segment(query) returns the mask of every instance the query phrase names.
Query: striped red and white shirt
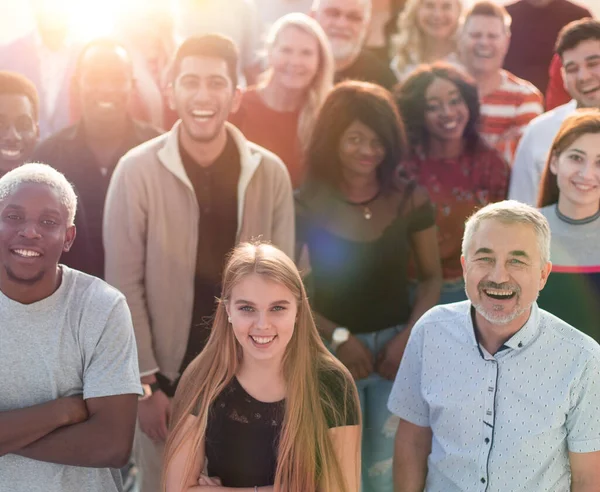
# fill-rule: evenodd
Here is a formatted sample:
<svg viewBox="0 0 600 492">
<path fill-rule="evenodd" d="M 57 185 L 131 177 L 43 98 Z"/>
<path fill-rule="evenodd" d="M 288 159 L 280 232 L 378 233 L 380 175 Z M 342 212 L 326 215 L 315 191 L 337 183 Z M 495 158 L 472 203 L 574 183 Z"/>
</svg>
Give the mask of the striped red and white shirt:
<svg viewBox="0 0 600 492">
<path fill-rule="evenodd" d="M 524 129 L 532 119 L 543 113 L 543 98 L 541 93 L 532 83 L 520 78 L 505 70 L 501 70 L 502 81 L 497 90 L 486 95 L 481 98 L 480 119 L 480 134 L 488 144 L 497 150 L 512 167 L 513 160 L 517 145 Z"/>
</svg>

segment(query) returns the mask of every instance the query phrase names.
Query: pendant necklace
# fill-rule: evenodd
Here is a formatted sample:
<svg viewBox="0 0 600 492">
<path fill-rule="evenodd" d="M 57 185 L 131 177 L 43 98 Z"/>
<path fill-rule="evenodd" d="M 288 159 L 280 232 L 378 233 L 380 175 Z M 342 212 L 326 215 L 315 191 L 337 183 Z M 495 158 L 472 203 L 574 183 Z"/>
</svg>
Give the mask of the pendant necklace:
<svg viewBox="0 0 600 492">
<path fill-rule="evenodd" d="M 376 194 L 371 198 L 365 201 L 356 203 L 358 202 L 345 201 L 350 205 L 358 207 L 362 207 L 363 216 L 366 220 L 370 220 L 373 214 L 370 207 L 371 203 L 375 201 L 379 196 L 382 190 L 378 190 Z"/>
</svg>

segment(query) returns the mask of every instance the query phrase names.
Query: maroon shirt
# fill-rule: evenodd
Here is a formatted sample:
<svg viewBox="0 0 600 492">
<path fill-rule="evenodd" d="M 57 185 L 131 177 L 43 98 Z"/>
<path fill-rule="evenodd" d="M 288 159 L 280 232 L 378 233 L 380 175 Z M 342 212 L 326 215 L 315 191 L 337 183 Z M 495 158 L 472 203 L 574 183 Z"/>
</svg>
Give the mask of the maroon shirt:
<svg viewBox="0 0 600 492">
<path fill-rule="evenodd" d="M 478 209 L 490 203 L 506 199 L 508 189 L 509 167 L 498 153 L 483 143 L 479 143 L 472 151 L 466 151 L 456 159 L 438 159 L 426 157 L 423 152 L 417 152 L 417 156 L 403 164 L 404 172 L 428 190 L 430 198 L 436 209 L 436 224 L 438 228 L 438 240 L 444 280 L 454 280 L 462 277 L 462 269 L 460 261 L 462 238 L 466 219 Z"/>
<path fill-rule="evenodd" d="M 520 0 L 505 7 L 512 18 L 511 30 L 512 34 L 510 46 L 504 62 L 504 68 L 517 76 L 533 83 L 542 93 L 546 92 L 549 76 L 549 68 L 554 52 L 554 48 L 559 31 L 570 22 L 586 17 L 591 17 L 589 10 L 567 0 L 554 0 L 545 7 L 534 7 L 526 0 Z"/>
</svg>

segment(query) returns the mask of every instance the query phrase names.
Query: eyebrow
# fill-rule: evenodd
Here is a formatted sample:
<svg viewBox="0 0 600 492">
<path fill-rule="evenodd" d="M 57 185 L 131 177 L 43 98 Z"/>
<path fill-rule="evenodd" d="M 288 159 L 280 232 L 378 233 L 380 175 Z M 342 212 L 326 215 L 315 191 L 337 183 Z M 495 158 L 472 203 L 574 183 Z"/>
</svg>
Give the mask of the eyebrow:
<svg viewBox="0 0 600 492">
<path fill-rule="evenodd" d="M 453 89 L 446 94 L 449 96 L 455 96 L 459 94 L 459 92 L 457 89 Z M 436 96 L 432 97 L 426 98 L 427 101 L 437 100 L 441 100 L 441 98 Z"/>
<path fill-rule="evenodd" d="M 254 306 L 256 304 L 251 301 L 242 299 L 240 299 L 235 302 L 236 305 L 250 305 Z M 289 305 L 290 303 L 289 301 L 285 300 L 278 300 L 280 301 L 275 301 L 270 304 L 271 305 Z"/>
<path fill-rule="evenodd" d="M 42 211 L 42 213 L 51 214 L 61 215 L 60 210 L 48 207 L 45 207 Z M 6 205 L 5 209 L 12 208 L 10 209 L 21 210 L 25 210 L 25 207 L 21 206 L 22 205 L 12 204 L 10 203 Z"/>
<path fill-rule="evenodd" d="M 529 258 L 529 256 L 525 251 L 521 250 L 514 250 L 509 252 L 509 255 L 519 257 Z M 493 250 L 489 248 L 483 247 L 478 249 L 475 253 L 475 255 L 482 254 L 494 254 Z"/>
<path fill-rule="evenodd" d="M 586 155 L 586 152 L 582 150 L 574 148 L 575 149 L 570 149 L 571 152 L 575 152 L 583 155 Z"/>
</svg>

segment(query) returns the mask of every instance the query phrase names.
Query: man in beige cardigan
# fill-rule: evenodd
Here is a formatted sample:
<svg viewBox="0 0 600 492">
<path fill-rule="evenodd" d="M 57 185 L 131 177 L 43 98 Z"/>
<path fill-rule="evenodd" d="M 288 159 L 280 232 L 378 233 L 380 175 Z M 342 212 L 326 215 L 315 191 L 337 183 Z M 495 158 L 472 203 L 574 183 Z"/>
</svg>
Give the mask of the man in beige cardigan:
<svg viewBox="0 0 600 492">
<path fill-rule="evenodd" d="M 278 157 L 245 139 L 241 132 L 225 121 L 238 108 L 240 97 L 236 77 L 237 53 L 232 41 L 218 34 L 186 39 L 176 53 L 171 73 L 170 104 L 181 119 L 170 132 L 131 150 L 118 164 L 109 187 L 104 215 L 104 244 L 106 256 L 106 280 L 124 293 L 131 309 L 137 342 L 141 375 L 145 394 L 140 402 L 134 455 L 141 474 L 141 492 L 159 492 L 161 461 L 172 397 L 182 372 L 204 346 L 210 330 L 207 320 L 213 313 L 216 296 L 220 295 L 220 278 L 226 255 L 238 242 L 258 238 L 268 240 L 292 257 L 294 243 L 294 215 L 291 182 L 285 166 Z"/>
</svg>

